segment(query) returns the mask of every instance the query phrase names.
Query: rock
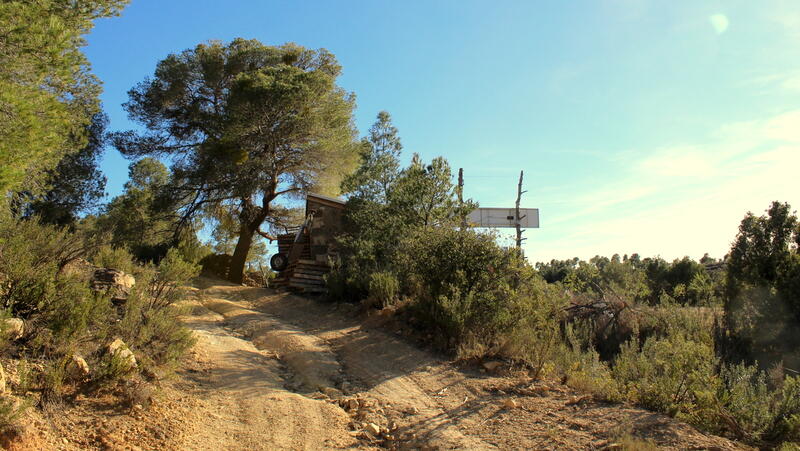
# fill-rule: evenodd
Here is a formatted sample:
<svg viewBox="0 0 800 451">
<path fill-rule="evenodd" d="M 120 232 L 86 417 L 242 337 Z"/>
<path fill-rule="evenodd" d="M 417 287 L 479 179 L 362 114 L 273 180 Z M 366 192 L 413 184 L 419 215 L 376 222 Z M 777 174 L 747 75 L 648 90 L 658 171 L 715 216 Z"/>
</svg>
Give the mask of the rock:
<svg viewBox="0 0 800 451">
<path fill-rule="evenodd" d="M 111 300 L 116 304 L 124 303 L 126 301 L 131 289 L 135 284 L 135 277 L 122 271 L 110 268 L 101 268 L 95 270 L 91 282 L 91 288 L 95 291 L 104 291 L 112 296 Z"/>
<path fill-rule="evenodd" d="M 106 348 L 107 353 L 112 356 L 115 356 L 125 363 L 128 369 L 133 369 L 137 367 L 137 363 L 134 355 L 123 341 L 117 338 L 110 343 Z"/>
<path fill-rule="evenodd" d="M 350 412 L 355 411 L 359 409 L 359 404 L 358 400 L 354 398 L 349 398 L 351 399 L 342 400 L 340 401 L 340 405 L 345 411 Z"/>
<path fill-rule="evenodd" d="M 592 396 L 590 395 L 583 395 L 581 396 L 573 396 L 568 400 L 565 403 L 566 406 L 576 405 L 591 400 Z"/>
<path fill-rule="evenodd" d="M 519 408 L 519 404 L 514 400 L 509 398 L 504 401 L 503 406 L 503 407 L 511 409 Z"/>
<path fill-rule="evenodd" d="M 343 393 L 339 390 L 335 388 L 331 387 L 324 387 L 321 392 L 331 399 L 338 399 L 342 397 Z"/>
<path fill-rule="evenodd" d="M 79 356 L 81 355 L 74 354 L 71 358 L 67 365 L 67 371 L 70 377 L 75 380 L 83 380 L 87 378 L 90 374 L 90 370 L 89 366 L 83 357 Z"/>
<path fill-rule="evenodd" d="M 499 361 L 487 361 L 489 362 L 484 362 L 482 366 L 488 371 L 491 372 L 495 372 L 503 363 Z"/>
<path fill-rule="evenodd" d="M 3 325 L 2 329 L 5 333 L 7 338 L 12 341 L 21 338 L 24 334 L 24 321 L 19 318 L 8 318 L 3 321 L 4 325 Z"/>
<path fill-rule="evenodd" d="M 371 434 L 377 437 L 381 434 L 381 428 L 377 425 L 374 423 L 368 423 L 365 429 Z"/>
</svg>

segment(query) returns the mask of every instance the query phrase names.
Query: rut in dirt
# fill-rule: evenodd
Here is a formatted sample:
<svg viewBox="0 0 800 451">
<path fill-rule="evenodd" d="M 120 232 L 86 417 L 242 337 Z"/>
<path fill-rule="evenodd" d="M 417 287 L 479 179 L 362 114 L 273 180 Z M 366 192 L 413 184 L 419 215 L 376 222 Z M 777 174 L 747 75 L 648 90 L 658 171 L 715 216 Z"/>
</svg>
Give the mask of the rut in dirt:
<svg viewBox="0 0 800 451">
<path fill-rule="evenodd" d="M 740 445 L 720 437 L 706 435 L 669 417 L 641 409 L 592 401 L 591 397 L 553 381 L 533 381 L 523 376 L 481 374 L 477 368 L 460 368 L 405 341 L 374 317 L 360 316 L 353 305 L 329 304 L 268 289 L 250 288 L 204 279 L 191 302 L 194 312 L 185 320 L 198 336 L 197 357 L 208 369 L 196 378 L 208 405 L 197 410 L 199 425 L 186 441 L 188 448 L 225 449 L 599 449 L 611 445 L 621 432 L 628 432 L 652 441 L 662 449 L 743 449 Z"/>
<path fill-rule="evenodd" d="M 427 446 L 442 448 L 494 449 L 491 445 L 463 433 L 460 428 L 467 428 L 469 424 L 456 424 L 410 373 L 418 368 L 438 363 L 427 354 L 382 333 L 363 333 L 343 315 L 295 304 L 287 308 L 293 312 L 288 318 L 279 300 L 281 296 L 267 291 L 215 286 L 202 292 L 202 306 L 223 317 L 226 325 L 249 340 L 257 349 L 274 354 L 287 368 L 291 378 L 286 387 L 308 394 L 322 393 L 334 400 L 357 396 L 364 408 L 355 413 L 349 429 L 369 429 L 369 424 L 378 426 L 382 432 L 374 435 L 392 439 L 391 443 L 367 438 L 370 445 Z M 313 332 L 303 327 L 304 323 L 313 322 Z M 301 298 L 291 296 L 283 298 L 290 302 Z M 437 386 L 441 382 L 427 381 Z"/>
</svg>

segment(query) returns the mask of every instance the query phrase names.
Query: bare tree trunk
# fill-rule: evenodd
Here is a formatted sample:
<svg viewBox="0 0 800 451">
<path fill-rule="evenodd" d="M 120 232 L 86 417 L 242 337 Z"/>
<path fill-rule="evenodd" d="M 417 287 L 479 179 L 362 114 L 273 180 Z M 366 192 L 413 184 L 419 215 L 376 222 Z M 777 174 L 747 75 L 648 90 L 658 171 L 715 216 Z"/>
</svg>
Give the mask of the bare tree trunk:
<svg viewBox="0 0 800 451">
<path fill-rule="evenodd" d="M 462 231 L 466 229 L 467 223 L 466 218 L 467 212 L 463 211 L 464 209 L 463 194 L 464 181 L 463 176 L 463 168 L 459 168 L 458 181 L 458 196 L 459 208 L 461 217 L 460 230 Z"/>
<path fill-rule="evenodd" d="M 241 225 L 239 238 L 232 257 L 228 273 L 228 278 L 231 282 L 240 284 L 243 282 L 244 270 L 248 254 L 252 244 L 253 237 L 257 227 L 253 227 L 248 223 L 245 222 Z"/>
<path fill-rule="evenodd" d="M 522 189 L 523 175 L 523 171 L 520 171 L 520 174 L 518 186 L 518 192 L 515 207 L 515 217 L 516 239 L 516 247 L 519 258 L 522 260 L 522 252 L 521 245 L 523 240 L 522 233 L 520 211 L 520 206 L 521 196 L 524 192 Z M 519 287 L 520 281 L 520 273 L 518 270 L 514 276 L 514 286 L 515 288 Z M 520 266 L 522 263 L 520 260 Z"/>
<path fill-rule="evenodd" d="M 520 212 L 520 206 L 521 196 L 523 193 L 522 187 L 523 179 L 523 171 L 521 171 L 520 174 L 518 186 L 518 193 L 516 201 L 515 210 L 515 217 L 516 239 L 516 245 L 517 249 L 521 252 L 521 245 L 523 240 L 522 235 L 521 223 Z"/>
</svg>

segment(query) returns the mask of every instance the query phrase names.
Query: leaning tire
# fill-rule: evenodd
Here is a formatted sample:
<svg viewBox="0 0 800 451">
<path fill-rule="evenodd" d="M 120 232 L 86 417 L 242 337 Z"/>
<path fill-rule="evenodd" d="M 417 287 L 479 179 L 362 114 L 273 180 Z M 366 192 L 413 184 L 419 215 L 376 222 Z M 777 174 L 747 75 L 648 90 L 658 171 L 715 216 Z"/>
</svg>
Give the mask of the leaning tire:
<svg viewBox="0 0 800 451">
<path fill-rule="evenodd" d="M 270 260 L 270 265 L 273 270 L 278 272 L 282 271 L 286 269 L 288 265 L 288 258 L 285 254 L 277 253 L 272 256 Z"/>
</svg>

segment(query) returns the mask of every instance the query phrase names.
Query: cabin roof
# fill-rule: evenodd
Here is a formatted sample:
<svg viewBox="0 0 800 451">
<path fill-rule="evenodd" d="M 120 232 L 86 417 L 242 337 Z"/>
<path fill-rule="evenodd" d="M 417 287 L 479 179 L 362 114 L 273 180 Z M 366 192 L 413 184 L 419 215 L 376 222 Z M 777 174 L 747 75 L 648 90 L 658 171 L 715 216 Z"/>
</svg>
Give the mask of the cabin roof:
<svg viewBox="0 0 800 451">
<path fill-rule="evenodd" d="M 343 208 L 346 201 L 336 198 L 313 193 L 307 193 L 306 198 L 307 202 L 312 200 L 323 204 L 338 208 Z"/>
</svg>

